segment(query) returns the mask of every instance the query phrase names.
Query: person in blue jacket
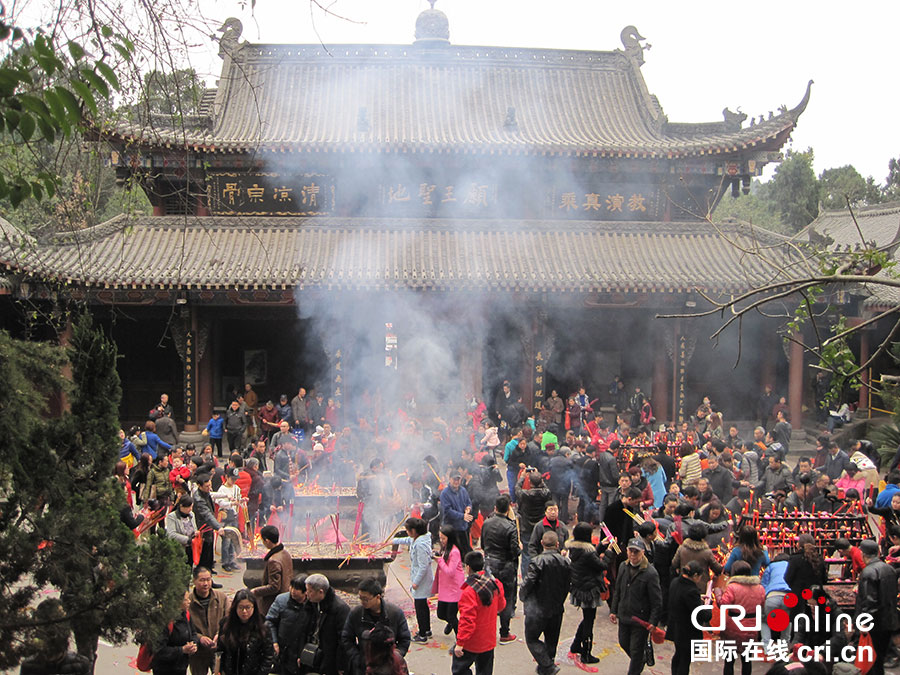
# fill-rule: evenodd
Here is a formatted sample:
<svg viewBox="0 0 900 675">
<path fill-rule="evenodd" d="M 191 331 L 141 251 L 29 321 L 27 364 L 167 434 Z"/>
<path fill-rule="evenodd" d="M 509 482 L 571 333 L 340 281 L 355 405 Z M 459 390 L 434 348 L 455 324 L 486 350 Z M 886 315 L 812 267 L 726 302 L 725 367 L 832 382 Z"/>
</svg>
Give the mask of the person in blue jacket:
<svg viewBox="0 0 900 675">
<path fill-rule="evenodd" d="M 768 616 L 770 612 L 776 609 L 789 610 L 784 604 L 784 596 L 792 590 L 784 578 L 789 562 L 789 556 L 786 552 L 775 557 L 773 561 L 766 567 L 761 580 L 766 596 L 763 615 Z M 762 621 L 761 637 L 764 644 L 768 644 L 772 639 L 781 638 L 790 643 L 791 631 L 790 624 L 781 636 L 773 634 L 766 621 Z"/>
<path fill-rule="evenodd" d="M 223 447 L 222 442 L 224 434 L 224 420 L 221 415 L 221 411 L 217 408 L 213 408 L 212 417 L 209 421 L 204 430 L 208 436 L 211 445 L 214 447 L 219 458 L 223 457 Z"/>
<path fill-rule="evenodd" d="M 442 491 L 440 499 L 443 515 L 443 524 L 451 526 L 457 533 L 457 539 L 462 557 L 472 549 L 469 540 L 468 531 L 474 518 L 472 514 L 472 501 L 465 487 L 461 486 L 462 476 L 459 469 L 455 469 L 451 472 L 450 485 Z"/>
<path fill-rule="evenodd" d="M 410 581 L 418 628 L 417 633 L 412 637 L 412 641 L 419 643 L 426 643 L 432 636 L 428 599 L 431 594 L 434 581 L 432 542 L 426 523 L 420 518 L 412 517 L 405 520 L 405 526 L 408 536 L 400 536 L 393 539 L 392 544 L 409 546 L 410 562 Z"/>
<path fill-rule="evenodd" d="M 161 439 L 156 433 L 156 427 L 155 422 L 148 420 L 145 424 L 146 445 L 144 451 L 151 455 L 152 460 L 156 460 L 158 454 L 160 449 L 168 452 L 173 447 Z"/>
</svg>

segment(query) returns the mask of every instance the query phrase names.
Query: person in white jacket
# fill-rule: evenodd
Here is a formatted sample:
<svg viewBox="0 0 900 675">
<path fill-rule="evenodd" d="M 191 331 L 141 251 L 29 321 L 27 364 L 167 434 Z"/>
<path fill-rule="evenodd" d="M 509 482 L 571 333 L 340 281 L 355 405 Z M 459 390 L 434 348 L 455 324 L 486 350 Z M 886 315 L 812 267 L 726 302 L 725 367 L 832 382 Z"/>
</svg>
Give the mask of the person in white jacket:
<svg viewBox="0 0 900 675">
<path fill-rule="evenodd" d="M 232 467 L 225 470 L 225 481 L 216 492 L 211 493 L 211 497 L 220 509 L 219 514 L 220 520 L 225 513 L 223 524 L 227 527 L 238 527 L 238 514 L 241 503 L 241 494 L 240 487 L 234 483 L 239 474 L 239 469 Z M 222 568 L 227 571 L 234 572 L 240 569 L 235 560 L 234 544 L 228 536 L 222 536 Z"/>
</svg>

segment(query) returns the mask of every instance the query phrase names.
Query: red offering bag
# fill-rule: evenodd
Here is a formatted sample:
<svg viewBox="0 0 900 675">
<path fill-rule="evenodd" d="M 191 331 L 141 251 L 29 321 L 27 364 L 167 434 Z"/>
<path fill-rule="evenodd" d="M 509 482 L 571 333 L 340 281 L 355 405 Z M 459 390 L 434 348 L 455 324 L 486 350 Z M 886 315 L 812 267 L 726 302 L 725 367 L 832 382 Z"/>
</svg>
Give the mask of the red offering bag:
<svg viewBox="0 0 900 675">
<path fill-rule="evenodd" d="M 193 536 L 191 543 L 192 560 L 194 565 L 198 565 L 201 554 L 203 545 L 203 537 L 202 533 L 198 531 Z"/>
<path fill-rule="evenodd" d="M 855 666 L 861 671 L 862 675 L 866 675 L 873 666 L 875 653 L 872 638 L 868 632 L 862 632 L 860 636 L 857 648 Z M 873 655 L 870 661 L 868 655 Z M 869 649 L 862 649 L 867 646 Z"/>
<path fill-rule="evenodd" d="M 141 672 L 149 672 L 152 670 L 153 656 L 154 656 L 151 643 L 147 642 L 140 645 L 138 653 L 133 665 Z"/>
</svg>

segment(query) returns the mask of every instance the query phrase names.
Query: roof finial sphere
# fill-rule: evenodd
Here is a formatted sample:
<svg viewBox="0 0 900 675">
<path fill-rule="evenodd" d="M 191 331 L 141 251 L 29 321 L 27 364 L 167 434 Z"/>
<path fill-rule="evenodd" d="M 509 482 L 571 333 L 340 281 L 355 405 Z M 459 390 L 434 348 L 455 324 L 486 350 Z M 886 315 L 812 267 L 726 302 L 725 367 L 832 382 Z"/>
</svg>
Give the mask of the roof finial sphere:
<svg viewBox="0 0 900 675">
<path fill-rule="evenodd" d="M 446 15 L 439 10 L 434 9 L 435 0 L 428 0 L 431 8 L 425 10 L 417 17 L 415 28 L 415 38 L 417 43 L 449 43 L 449 21 Z"/>
</svg>

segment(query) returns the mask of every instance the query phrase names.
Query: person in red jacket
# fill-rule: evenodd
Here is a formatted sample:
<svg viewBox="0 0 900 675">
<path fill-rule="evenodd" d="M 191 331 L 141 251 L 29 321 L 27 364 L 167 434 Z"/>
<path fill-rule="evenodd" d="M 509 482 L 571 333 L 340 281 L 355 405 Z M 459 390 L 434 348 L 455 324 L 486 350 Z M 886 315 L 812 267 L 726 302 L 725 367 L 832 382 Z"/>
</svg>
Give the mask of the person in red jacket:
<svg viewBox="0 0 900 675">
<path fill-rule="evenodd" d="M 456 644 L 454 648 L 451 669 L 452 675 L 471 675 L 471 665 L 475 664 L 475 675 L 491 675 L 493 671 L 494 651 L 497 641 L 497 623 L 498 613 L 504 609 L 506 603 L 502 584 L 484 572 L 484 555 L 479 551 L 471 551 L 465 555 L 464 564 L 466 577 L 459 603 L 459 620 Z"/>
</svg>

